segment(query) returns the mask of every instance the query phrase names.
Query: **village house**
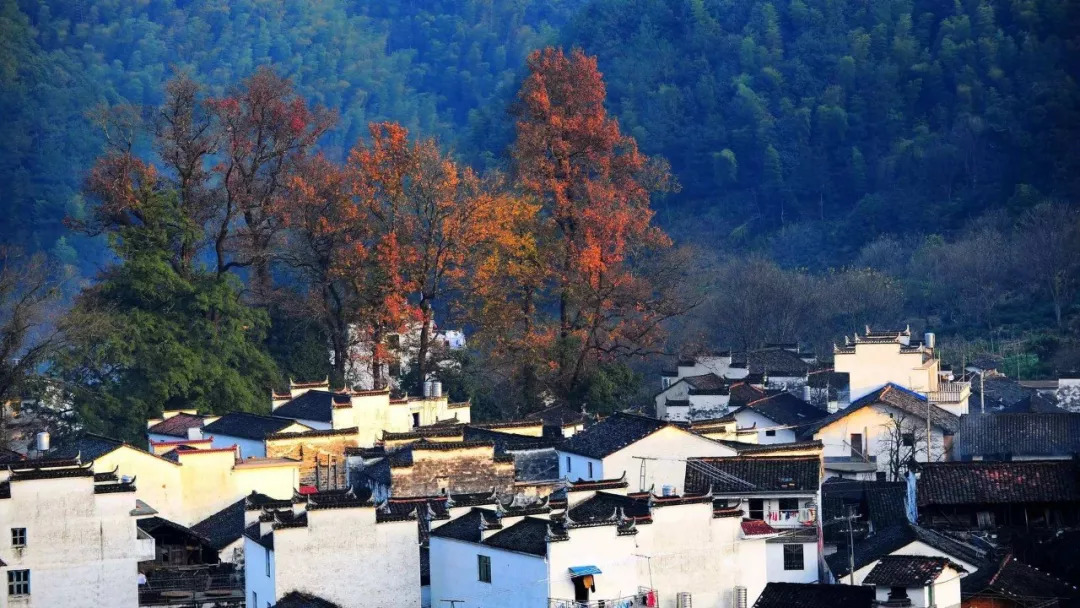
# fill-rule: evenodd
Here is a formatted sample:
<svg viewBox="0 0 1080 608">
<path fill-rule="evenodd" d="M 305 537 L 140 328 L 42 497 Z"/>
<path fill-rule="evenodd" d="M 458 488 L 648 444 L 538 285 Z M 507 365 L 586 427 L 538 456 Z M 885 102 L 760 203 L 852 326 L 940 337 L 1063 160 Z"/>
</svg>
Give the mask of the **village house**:
<svg viewBox="0 0 1080 608">
<path fill-rule="evenodd" d="M 910 328 L 902 330 L 874 331 L 867 327 L 865 334 L 846 337 L 844 346 L 834 346 L 834 368 L 836 372 L 847 374 L 850 387 L 850 399 L 854 402 L 886 385 L 895 385 L 923 395 L 932 403 L 957 416 L 968 413 L 968 404 L 971 388 L 968 382 L 947 381 L 951 373 L 941 369 L 940 362 L 936 357 L 934 333 L 926 333 L 923 342 L 912 342 Z"/>
<path fill-rule="evenodd" d="M 848 546 L 852 539 L 857 543 L 872 534 L 893 526 L 907 525 L 915 519 L 914 505 L 908 505 L 908 483 L 904 481 L 876 481 L 845 479 L 837 477 L 829 477 L 822 484 L 822 511 L 824 551 L 827 556 L 837 550 L 838 545 Z M 846 519 L 849 515 L 855 517 L 850 522 Z"/>
<path fill-rule="evenodd" d="M 1060 528 L 1080 524 L 1080 464 L 1072 460 L 993 462 L 989 461 L 945 462 L 930 463 L 923 466 L 916 488 L 920 522 L 928 526 L 959 530 L 972 530 L 1006 527 L 1021 529 L 1036 528 Z"/>
<path fill-rule="evenodd" d="M 253 491 L 259 491 L 274 496 L 291 496 L 299 481 L 299 461 L 278 458 L 260 458 L 238 459 L 235 448 L 212 448 L 204 441 L 188 442 L 178 441 L 165 446 L 157 444 L 154 449 L 170 448 L 157 455 L 123 442 L 98 435 L 87 434 L 54 449 L 49 456 L 59 458 L 80 458 L 84 462 L 93 463 L 95 470 L 114 472 L 122 478 L 144 480 L 137 486 L 136 497 L 153 508 L 164 518 L 185 526 L 189 526 L 206 518 Z"/>
<path fill-rule="evenodd" d="M 824 445 L 826 475 L 858 479 L 875 479 L 879 473 L 892 481 L 906 472 L 909 462 L 934 462 L 947 459 L 952 438 L 959 426 L 959 417 L 928 401 L 925 396 L 895 384 L 888 384 L 857 399 L 848 407 L 820 419 L 802 430 L 802 437 L 819 439 Z"/>
<path fill-rule="evenodd" d="M 559 478 L 569 480 L 594 480 L 624 476 L 634 481 L 637 490 L 662 489 L 664 493 L 681 494 L 681 485 L 685 477 L 686 458 L 700 456 L 735 456 L 738 452 L 733 448 L 698 435 L 675 424 L 634 414 L 616 413 L 567 439 L 557 449 L 559 456 Z"/>
<path fill-rule="evenodd" d="M 450 403 L 447 397 L 440 392 L 424 396 L 392 399 L 389 390 L 351 391 L 331 391 L 328 381 L 312 383 L 290 383 L 290 394 L 272 396 L 272 416 L 292 419 L 311 428 L 320 430 L 357 428 L 362 445 L 371 446 L 380 439 L 383 432 L 405 432 L 418 427 L 447 422 L 467 423 L 471 421 L 469 403 Z"/>
<path fill-rule="evenodd" d="M 766 560 L 768 582 L 814 582 L 820 580 L 819 523 L 820 487 L 822 474 L 820 454 L 808 456 L 778 456 L 710 458 L 689 458 L 686 462 L 686 491 L 692 493 L 711 492 L 717 508 L 738 510 L 746 519 L 762 521 L 763 531 L 774 533 L 767 541 Z"/>
<path fill-rule="evenodd" d="M 988 558 L 987 551 L 950 537 L 941 532 L 905 522 L 874 531 L 863 539 L 856 540 L 853 550 L 845 543 L 837 547 L 836 552 L 826 556 L 826 562 L 832 579 L 839 583 L 859 585 L 864 584 L 865 578 L 883 558 L 900 555 L 913 555 L 935 557 L 947 559 L 963 567 L 966 575 L 977 571 L 985 565 Z M 845 532 L 846 522 L 837 523 L 840 532 Z M 852 576 L 852 563 L 854 563 L 854 576 Z"/>
<path fill-rule="evenodd" d="M 1080 414 L 1061 411 L 1060 413 L 1016 413 L 970 414 L 961 417 L 959 427 L 953 442 L 953 460 L 1034 460 L 1071 459 L 1080 454 Z"/>
<path fill-rule="evenodd" d="M 754 601 L 764 586 L 764 539 L 746 535 L 738 512 L 713 512 L 711 496 L 657 496 L 645 493 L 627 493 L 625 480 L 574 483 L 566 493 L 565 511 L 543 515 L 500 515 L 475 511 L 439 526 L 431 532 L 431 598 L 433 607 L 449 599 L 462 599 L 465 606 L 486 607 L 517 606 L 544 606 L 572 608 L 580 605 L 629 606 L 723 606 Z"/>
<path fill-rule="evenodd" d="M 756 443 L 762 444 L 795 442 L 803 429 L 828 415 L 827 411 L 812 405 L 786 392 L 779 392 L 754 400 L 730 413 L 736 421 L 739 429 L 746 430 L 755 429 L 758 434 Z"/>
<path fill-rule="evenodd" d="M 1080 598 L 1080 589 L 1047 573 L 1019 561 L 1010 554 L 1006 554 L 978 572 L 961 579 L 962 608 L 1063 608 L 1075 605 Z"/>
<path fill-rule="evenodd" d="M 831 368 L 810 370 L 807 375 L 802 397 L 807 402 L 830 413 L 848 407 L 850 403 L 850 380 L 847 373 L 837 372 Z"/>
<path fill-rule="evenodd" d="M 752 608 L 873 608 L 875 604 L 876 592 L 872 587 L 857 587 L 841 585 L 831 585 L 796 583 L 785 583 L 769 582 Z"/>
<path fill-rule="evenodd" d="M 907 555 L 891 555 L 881 559 L 864 579 L 863 584 L 874 586 L 879 607 L 944 608 L 960 607 L 961 602 L 961 577 L 966 571 L 962 566 L 942 557 Z"/>
<path fill-rule="evenodd" d="M 372 606 L 421 608 L 419 541 L 416 509 L 397 515 L 385 504 L 375 505 L 368 496 L 347 490 L 321 492 L 310 495 L 303 501 L 276 502 L 260 505 L 256 520 L 245 528 L 244 564 L 247 607 L 273 606 L 292 591 L 307 593 L 346 608 L 368 608 Z"/>
<path fill-rule="evenodd" d="M 345 364 L 345 380 L 348 386 L 354 387 L 375 388 L 378 382 L 398 388 L 401 381 L 408 373 L 419 354 L 420 336 L 424 324 L 413 321 L 404 331 L 391 333 L 385 336 L 383 341 L 384 353 L 383 361 L 378 364 L 378 379 L 373 368 L 373 343 L 361 339 L 355 327 L 349 327 L 349 357 Z M 465 348 L 467 339 L 461 330 L 440 330 L 432 319 L 429 326 L 430 338 L 428 356 L 436 369 L 428 369 L 433 373 L 438 369 L 453 368 L 459 364 L 449 357 L 452 352 Z"/>
<path fill-rule="evenodd" d="M 7 539 L 0 544 L 0 576 L 7 585 L 0 595 L 0 608 L 98 608 L 102 607 L 135 608 L 138 604 L 137 562 L 155 559 L 154 540 L 137 531 L 135 485 L 120 481 L 108 473 L 96 475 L 91 464 L 72 459 L 51 459 L 19 462 L 0 471 L 0 520 L 5 524 Z"/>
<path fill-rule="evenodd" d="M 381 501 L 392 497 L 417 497 L 484 492 L 512 496 L 515 492 L 515 464 L 512 456 L 497 455 L 492 441 L 430 441 L 422 439 L 401 446 L 391 451 L 363 450 L 349 450 L 349 478 L 351 486 L 372 492 L 375 500 Z"/>
<path fill-rule="evenodd" d="M 266 457 L 267 453 L 265 441 L 268 435 L 286 432 L 299 432 L 311 430 L 311 427 L 298 423 L 291 419 L 266 416 L 244 412 L 233 412 L 220 416 L 206 417 L 201 432 L 202 437 L 211 439 L 213 448 L 223 448 L 235 445 L 241 458 L 254 457 Z"/>
<path fill-rule="evenodd" d="M 737 379 L 749 379 L 762 376 L 764 388 L 788 391 L 801 392 L 807 380 L 808 373 L 818 366 L 814 353 L 803 353 L 797 343 L 768 345 L 764 348 L 733 355 L 726 377 Z"/>
<path fill-rule="evenodd" d="M 182 440 L 193 440 L 202 438 L 202 428 L 205 423 L 205 417 L 198 414 L 196 409 L 184 409 L 180 410 L 165 410 L 160 417 L 147 419 L 147 433 L 148 441 L 166 443 Z"/>
<path fill-rule="evenodd" d="M 738 424 L 734 416 L 730 414 L 719 418 L 701 419 L 688 422 L 685 427 L 701 436 L 711 439 L 742 444 L 758 444 L 758 430 L 753 428 L 743 429 L 738 428 Z"/>
<path fill-rule="evenodd" d="M 683 421 L 721 416 L 727 412 L 731 398 L 731 390 L 733 383 L 709 371 L 705 374 L 683 377 L 670 384 L 654 397 L 656 416 L 662 420 Z M 740 381 L 739 386 L 748 386 Z"/>
</svg>

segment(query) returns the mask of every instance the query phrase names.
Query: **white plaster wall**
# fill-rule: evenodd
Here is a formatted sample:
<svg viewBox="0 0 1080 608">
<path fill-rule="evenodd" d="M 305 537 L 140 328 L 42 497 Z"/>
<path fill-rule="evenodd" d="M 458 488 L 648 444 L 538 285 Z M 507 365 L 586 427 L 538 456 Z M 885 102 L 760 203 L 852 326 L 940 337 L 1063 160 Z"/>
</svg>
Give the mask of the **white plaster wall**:
<svg viewBox="0 0 1080 608">
<path fill-rule="evenodd" d="M 239 449 L 239 458 L 258 457 L 266 457 L 265 444 L 260 440 L 256 440 L 225 435 L 219 433 L 212 436 L 211 447 L 215 449 L 222 448 L 226 448 L 236 445 Z"/>
<path fill-rule="evenodd" d="M 275 582 L 274 578 L 276 563 L 274 552 L 270 551 L 270 574 L 267 576 L 266 561 L 267 550 L 259 544 L 244 536 L 245 596 L 248 608 L 265 608 L 268 604 L 272 605 L 279 599 L 275 594 Z M 258 605 L 252 606 L 253 593 L 257 595 Z"/>
<path fill-rule="evenodd" d="M 0 558 L 8 565 L 0 573 L 6 586 L 0 591 L 0 608 L 97 608 L 101 607 L 134 608 L 138 605 L 137 590 L 137 563 L 145 548 L 137 539 L 135 521 L 129 512 L 134 506 L 134 493 L 94 494 L 92 477 L 81 477 L 12 482 L 10 499 L 0 500 L 0 518 L 7 536 L 11 527 L 25 527 L 27 531 L 27 547 L 20 552 L 11 547 L 9 535 L 0 544 Z M 8 597 L 5 571 L 30 569 L 31 595 L 19 598 Z"/>
<path fill-rule="evenodd" d="M 790 543 L 793 544 L 801 544 L 803 548 L 803 568 L 799 570 L 784 570 L 784 543 L 766 543 L 767 569 L 768 582 L 812 583 L 818 581 L 817 543 Z"/>
<path fill-rule="evenodd" d="M 868 455 L 878 457 L 878 470 L 887 470 L 887 431 L 894 422 L 889 414 L 896 416 L 907 415 L 908 423 L 918 430 L 917 445 L 922 446 L 916 458 L 919 462 L 926 462 L 925 443 L 925 423 L 908 414 L 904 414 L 890 407 L 880 404 L 859 409 L 821 429 L 814 434 L 814 439 L 822 440 L 825 457 L 848 457 L 852 455 L 849 443 L 851 433 L 861 433 L 867 446 Z M 930 455 L 932 461 L 944 460 L 944 436 L 941 429 L 935 426 L 931 430 L 931 444 Z"/>
<path fill-rule="evenodd" d="M 856 344 L 855 354 L 836 353 L 834 357 L 834 367 L 836 372 L 849 374 L 850 390 L 850 399 L 853 401 L 891 382 L 921 393 L 937 390 L 938 384 L 938 364 L 935 360 L 928 365 L 923 365 L 923 353 L 901 353 L 899 344 L 894 343 L 876 344 Z"/>
<path fill-rule="evenodd" d="M 464 600 L 461 608 L 546 607 L 548 594 L 548 574 L 547 563 L 543 557 L 495 549 L 477 544 L 432 536 L 430 547 L 431 605 L 436 607 L 450 605 L 442 600 L 456 599 Z M 491 559 L 491 584 L 478 581 L 478 555 L 488 555 Z"/>
<path fill-rule="evenodd" d="M 670 419 L 675 420 L 666 405 L 667 400 L 686 400 L 689 396 L 689 385 L 685 382 L 676 380 L 666 389 L 660 393 L 654 398 L 657 417 L 661 419 Z"/>
<path fill-rule="evenodd" d="M 934 584 L 934 604 L 939 608 L 952 608 L 961 606 L 961 585 L 959 572 L 950 567 L 946 567 L 938 578 Z"/>
<path fill-rule="evenodd" d="M 100 472 L 117 471 L 117 475 L 136 478 L 136 497 L 158 511 L 161 517 L 187 525 L 192 524 L 196 521 L 186 521 L 182 482 L 179 464 L 167 460 L 127 446 L 123 446 L 94 460 L 94 470 Z"/>
<path fill-rule="evenodd" d="M 571 529 L 569 541 L 549 543 L 548 547 L 550 566 L 550 598 L 573 600 L 575 596 L 573 583 L 569 574 L 569 568 L 590 565 L 598 567 L 602 573 L 594 576 L 596 591 L 590 595 L 590 600 L 613 599 L 637 592 L 640 586 L 648 586 L 648 560 L 640 555 L 650 555 L 648 550 L 642 550 L 642 540 L 635 536 L 618 536 L 614 526 L 595 527 Z"/>
<path fill-rule="evenodd" d="M 727 409 L 730 399 L 730 395 L 689 395 L 691 415 L 695 419 L 703 419 L 722 415 Z"/>
<path fill-rule="evenodd" d="M 420 608 L 418 529 L 415 521 L 375 523 L 375 508 L 356 507 L 308 511 L 308 527 L 279 529 L 274 531 L 275 561 L 274 581 L 277 598 L 293 590 L 307 591 L 347 608 L 369 608 L 373 606 Z"/>
<path fill-rule="evenodd" d="M 673 486 L 678 494 L 683 493 L 686 467 L 685 459 L 692 457 L 729 457 L 737 454 L 734 449 L 676 427 L 668 426 L 603 459 L 603 474 L 610 478 L 619 478 L 625 470 L 631 491 L 653 489 L 658 495 L 664 485 Z M 642 462 L 641 457 L 650 458 L 645 461 L 644 487 L 640 487 Z"/>
<path fill-rule="evenodd" d="M 938 557 L 945 557 L 964 567 L 968 574 L 959 573 L 961 578 L 978 570 L 977 566 L 964 561 L 919 541 L 915 541 L 891 553 L 890 555 L 916 555 Z M 861 585 L 869 573 L 880 560 L 875 561 L 855 571 L 855 584 Z M 851 579 L 845 575 L 840 582 L 847 583 Z"/>
<path fill-rule="evenodd" d="M 743 408 L 734 414 L 737 424 L 737 428 L 742 429 L 753 427 L 759 429 L 765 429 L 780 426 L 778 423 L 750 408 Z M 757 443 L 762 444 L 791 443 L 796 441 L 796 429 L 774 429 L 775 434 L 769 437 L 766 430 L 757 430 Z"/>
<path fill-rule="evenodd" d="M 603 461 L 572 453 L 558 451 L 559 459 L 559 478 L 573 481 L 582 480 L 589 480 L 604 479 L 604 466 Z M 592 463 L 592 476 L 589 475 L 589 464 Z M 621 471 L 613 473 L 615 478 L 621 475 Z"/>
</svg>

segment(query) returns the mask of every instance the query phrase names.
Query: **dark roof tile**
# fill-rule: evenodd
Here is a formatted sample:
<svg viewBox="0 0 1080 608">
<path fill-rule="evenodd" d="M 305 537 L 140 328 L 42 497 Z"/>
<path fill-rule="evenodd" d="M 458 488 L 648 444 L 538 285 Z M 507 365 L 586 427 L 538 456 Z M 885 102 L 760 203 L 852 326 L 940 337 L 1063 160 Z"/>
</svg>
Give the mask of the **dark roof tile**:
<svg viewBox="0 0 1080 608">
<path fill-rule="evenodd" d="M 243 536 L 245 520 L 244 515 L 248 498 L 244 498 L 230 505 L 224 509 L 193 525 L 191 529 L 195 532 L 207 538 L 214 549 L 220 551 Z"/>
<path fill-rule="evenodd" d="M 685 484 L 686 492 L 696 494 L 705 492 L 711 487 L 714 494 L 798 494 L 817 493 L 821 478 L 821 461 L 817 456 L 762 457 L 740 457 L 689 458 L 686 462 Z"/>
<path fill-rule="evenodd" d="M 558 450 L 598 459 L 602 459 L 642 439 L 667 426 L 667 422 L 642 416 L 620 413 L 616 413 L 572 436 L 563 443 Z"/>
<path fill-rule="evenodd" d="M 244 412 L 233 412 L 224 415 L 217 420 L 205 426 L 203 430 L 205 435 L 223 435 L 233 437 L 258 440 L 264 439 L 268 436 L 281 431 L 294 423 L 292 419 L 266 416 Z"/>
<path fill-rule="evenodd" d="M 344 403 L 343 399 L 347 400 L 348 396 L 324 390 L 310 390 L 272 410 L 273 415 L 298 420 L 307 420 L 330 423 L 334 420 L 332 413 L 335 403 Z"/>
<path fill-rule="evenodd" d="M 1080 502 L 1080 469 L 1075 461 L 1068 460 L 1050 461 L 984 462 L 985 461 L 925 463 L 917 484 L 918 506 L 945 505 L 1011 504 L 1042 502 Z"/>
<path fill-rule="evenodd" d="M 826 411 L 810 404 L 786 392 L 780 392 L 748 403 L 744 408 L 758 413 L 781 425 L 801 427 L 819 420 L 829 415 Z"/>
<path fill-rule="evenodd" d="M 961 572 L 967 572 L 967 570 L 947 558 L 939 557 L 912 555 L 889 555 L 881 558 L 877 565 L 870 571 L 864 579 L 863 584 L 902 587 L 918 587 L 932 584 L 942 573 L 946 567 L 951 567 Z"/>
<path fill-rule="evenodd" d="M 1080 453 L 1080 413 L 1027 413 L 971 414 L 962 416 L 954 442 L 954 457 L 958 460 L 966 460 L 976 457 L 990 458 L 1003 455 L 1033 457 L 1068 456 Z"/>
<path fill-rule="evenodd" d="M 506 528 L 495 533 L 482 542 L 485 546 L 534 555 L 543 556 L 547 555 L 547 539 L 549 532 L 549 521 L 543 519 L 531 517 L 525 517 L 520 521 Z"/>
<path fill-rule="evenodd" d="M 147 434 L 155 434 L 179 437 L 179 438 L 188 439 L 188 429 L 193 428 L 200 428 L 204 422 L 201 416 L 184 413 L 179 413 L 152 426 L 147 429 Z"/>
<path fill-rule="evenodd" d="M 848 407 L 822 418 L 803 430 L 802 436 L 811 436 L 819 430 L 863 408 L 878 404 L 886 405 L 922 420 L 926 420 L 928 411 L 932 423 L 948 433 L 955 433 L 959 426 L 959 417 L 935 405 L 928 404 L 925 397 L 901 386 L 890 383 L 854 401 Z"/>
<path fill-rule="evenodd" d="M 274 608 L 340 608 L 339 605 L 314 595 L 294 590 L 284 595 L 274 606 Z"/>
<path fill-rule="evenodd" d="M 813 583 L 779 583 L 773 582 L 767 584 L 752 608 L 870 608 L 874 605 L 875 590 L 871 587 L 844 585 L 825 585 Z"/>
</svg>

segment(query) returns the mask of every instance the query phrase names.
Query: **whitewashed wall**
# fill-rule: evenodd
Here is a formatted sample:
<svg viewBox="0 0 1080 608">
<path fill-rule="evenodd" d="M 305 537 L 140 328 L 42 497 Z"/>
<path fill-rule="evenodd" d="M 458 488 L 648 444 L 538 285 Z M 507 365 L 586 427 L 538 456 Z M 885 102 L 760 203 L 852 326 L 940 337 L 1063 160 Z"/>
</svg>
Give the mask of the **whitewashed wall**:
<svg viewBox="0 0 1080 608">
<path fill-rule="evenodd" d="M 734 449 L 676 427 L 668 426 L 603 459 L 603 474 L 610 478 L 618 478 L 625 472 L 631 491 L 654 489 L 655 493 L 660 494 L 664 485 L 671 485 L 677 494 L 683 493 L 687 457 L 729 457 L 737 454 Z M 650 459 L 645 461 L 645 471 L 644 488 L 640 482 L 643 457 Z"/>
<path fill-rule="evenodd" d="M 248 608 L 264 608 L 268 605 L 273 605 L 277 600 L 274 577 L 275 571 L 274 551 L 268 551 L 259 544 L 246 537 L 244 539 L 245 596 Z M 266 558 L 268 552 L 270 556 L 270 574 L 267 575 Z M 258 601 L 257 605 L 253 604 L 254 599 Z"/>
<path fill-rule="evenodd" d="M 752 427 L 759 429 L 767 429 L 781 425 L 750 408 L 743 408 L 734 414 L 739 430 Z M 758 430 L 757 435 L 759 444 L 791 443 L 796 441 L 796 429 L 773 429 L 773 434 L 769 435 L 767 430 Z"/>
<path fill-rule="evenodd" d="M 548 594 L 548 564 L 543 557 L 495 549 L 477 544 L 432 536 L 430 548 L 431 599 L 433 607 L 450 605 L 442 600 L 456 599 L 463 600 L 462 608 L 546 607 Z M 480 582 L 478 578 L 478 555 L 488 555 L 491 559 L 491 583 Z"/>
<path fill-rule="evenodd" d="M 31 595 L 18 598 L 7 596 L 6 574 L 2 574 L 5 585 L 0 592 L 0 608 L 97 608 L 101 607 L 134 608 L 138 605 L 137 562 L 141 559 L 150 559 L 153 552 L 152 541 L 138 541 L 134 518 L 129 514 L 135 503 L 134 493 L 94 494 L 92 477 L 19 481 L 11 483 L 11 498 L 0 500 L 0 518 L 5 536 L 0 545 L 0 557 L 7 565 L 0 572 L 30 569 Z M 27 528 L 27 546 L 19 552 L 11 547 L 10 530 L 13 526 Z"/>
<path fill-rule="evenodd" d="M 559 451 L 559 478 L 573 481 L 582 480 L 604 479 L 604 466 L 603 461 L 572 453 Z M 619 470 L 612 475 L 617 478 L 623 473 Z M 588 472 L 590 463 L 592 467 L 592 474 Z"/>
<path fill-rule="evenodd" d="M 917 444 L 923 446 L 915 458 L 922 463 L 927 461 L 925 446 L 925 421 L 919 421 L 914 417 L 882 404 L 878 404 L 859 409 L 821 429 L 814 434 L 814 439 L 822 440 L 825 457 L 851 457 L 850 438 L 851 433 L 859 433 L 863 435 L 868 455 L 877 457 L 878 470 L 885 471 L 888 467 L 887 448 L 889 444 L 889 429 L 894 423 L 890 415 L 896 416 L 907 415 L 908 421 L 917 429 Z M 945 460 L 944 436 L 940 427 L 933 426 L 931 432 L 930 461 Z"/>
<path fill-rule="evenodd" d="M 768 582 L 812 583 L 819 580 L 818 567 L 817 546 L 816 542 L 808 543 L 787 543 L 791 544 L 801 544 L 803 548 L 803 568 L 796 570 L 785 570 L 784 565 L 784 543 L 770 542 L 766 544 L 767 570 Z"/>
</svg>

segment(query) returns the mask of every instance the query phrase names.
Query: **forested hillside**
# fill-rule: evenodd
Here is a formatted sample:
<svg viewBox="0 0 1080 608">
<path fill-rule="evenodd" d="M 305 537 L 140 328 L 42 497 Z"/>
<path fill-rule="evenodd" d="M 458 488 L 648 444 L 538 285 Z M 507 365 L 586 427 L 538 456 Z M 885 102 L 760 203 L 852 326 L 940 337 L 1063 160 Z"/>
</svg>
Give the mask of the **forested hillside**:
<svg viewBox="0 0 1080 608">
<path fill-rule="evenodd" d="M 888 0 L 668 1 L 612 0 L 592 3 L 576 17 L 562 38 L 596 54 L 608 80 L 613 108 L 646 152 L 668 157 L 683 186 L 682 196 L 663 208 L 667 222 L 709 243 L 780 232 L 783 248 L 793 241 L 805 251 L 796 265 L 847 262 L 860 245 L 882 233 L 906 234 L 947 231 L 992 208 L 1010 205 L 1013 213 L 1030 204 L 1031 192 L 1074 199 L 1080 192 L 1080 89 L 1076 80 L 1080 57 L 1080 6 L 1068 0 L 1003 1 L 999 0 Z"/>
<path fill-rule="evenodd" d="M 311 312 L 313 286 L 341 276 L 300 276 L 269 239 L 257 248 L 275 253 L 234 266 L 241 249 L 215 250 L 209 216 L 231 240 L 260 222 L 238 217 L 220 170 L 236 107 L 226 102 L 259 82 L 312 112 L 312 134 L 280 175 L 313 180 L 306 191 L 276 180 L 259 203 L 274 206 L 271 225 L 299 209 L 279 209 L 284 191 L 312 206 L 366 175 L 348 153 L 372 144 L 370 124 L 385 121 L 434 157 L 459 168 L 466 188 L 510 201 L 514 226 L 532 208 L 542 222 L 502 240 L 533 256 L 530 238 L 551 239 L 551 220 L 570 238 L 593 239 L 590 231 L 623 230 L 649 218 L 680 248 L 649 270 L 671 282 L 639 283 L 644 255 L 617 250 L 628 262 L 620 305 L 677 291 L 687 302 L 660 299 L 648 328 L 649 348 L 583 357 L 590 365 L 574 366 L 571 351 L 594 349 L 561 305 L 571 286 L 518 310 L 486 311 L 487 329 L 506 332 L 492 349 L 516 348 L 497 387 L 485 376 L 496 364 L 481 339 L 452 386 L 472 398 L 487 390 L 492 413 L 507 390 L 531 401 L 536 370 L 547 370 L 549 395 L 606 406 L 630 405 L 638 378 L 623 363 L 694 348 L 751 347 L 770 341 L 803 340 L 821 349 L 864 323 L 929 326 L 947 336 L 987 338 L 957 349 L 1011 353 L 1029 376 L 1080 368 L 1080 219 L 1076 207 L 1080 190 L 1080 4 L 1067 0 L 773 0 L 382 0 L 0 0 L 0 244 L 47 254 L 81 282 L 66 291 L 87 312 L 108 301 L 114 341 L 89 340 L 66 368 L 84 376 L 106 347 L 134 362 L 147 358 L 127 352 L 131 327 L 164 323 L 188 367 L 179 386 L 209 375 L 239 408 L 261 403 L 260 385 L 288 376 L 332 374 L 324 353 L 346 310 Z M 605 224 L 592 208 L 587 234 L 559 223 L 561 189 L 545 190 L 541 157 L 522 134 L 522 116 L 543 122 L 541 92 L 562 96 L 560 111 L 605 127 L 604 151 L 634 160 L 633 197 Z M 145 200 L 164 205 L 165 225 L 178 212 L 200 242 L 180 250 L 185 266 L 166 291 L 142 263 L 173 251 L 170 235 L 151 257 L 122 247 L 126 226 L 86 230 L 117 195 L 86 187 L 91 168 L 118 153 L 129 162 L 154 164 Z M 456 286 L 453 295 L 413 289 L 395 302 L 425 315 L 449 313 L 474 295 L 490 304 L 521 287 L 550 291 L 568 270 L 547 268 L 559 258 L 543 254 L 541 275 L 529 275 L 525 259 L 498 258 L 487 285 Z M 217 131 L 199 181 L 207 216 L 188 215 L 186 182 L 160 153 L 177 134 L 160 131 L 162 111 L 182 105 Z M 583 49 L 584 55 L 550 73 L 582 72 L 590 82 L 563 82 L 551 90 L 527 81 L 526 57 L 547 45 Z M 225 311 L 244 321 L 240 331 L 197 342 L 183 331 Z M 200 369 L 201 351 L 233 351 L 252 372 L 243 383 L 218 366 Z M 141 318 L 168 291 L 185 304 L 168 319 Z M 165 83 L 180 75 L 196 96 L 181 104 Z M 562 186 L 585 188 L 596 167 L 580 167 Z M 672 180 L 653 190 L 647 173 L 668 163 Z M 567 132 L 558 145 L 592 141 L 596 133 Z M 142 121 L 115 120 L 122 107 L 135 108 Z M 183 390 L 168 399 L 217 402 Z M 612 318 L 604 330 L 627 331 L 625 320 Z M 591 252 L 576 260 L 587 270 L 596 262 Z M 101 410 L 120 415 L 127 409 L 110 402 Z M 287 304 L 267 292 L 288 290 Z M 475 279 L 477 267 L 454 271 Z M 155 393 L 141 408 L 166 400 Z M 569 126 L 557 121 L 535 133 Z M 323 230 L 318 214 L 304 217 Z M 543 317 L 546 334 L 531 323 Z"/>
</svg>

